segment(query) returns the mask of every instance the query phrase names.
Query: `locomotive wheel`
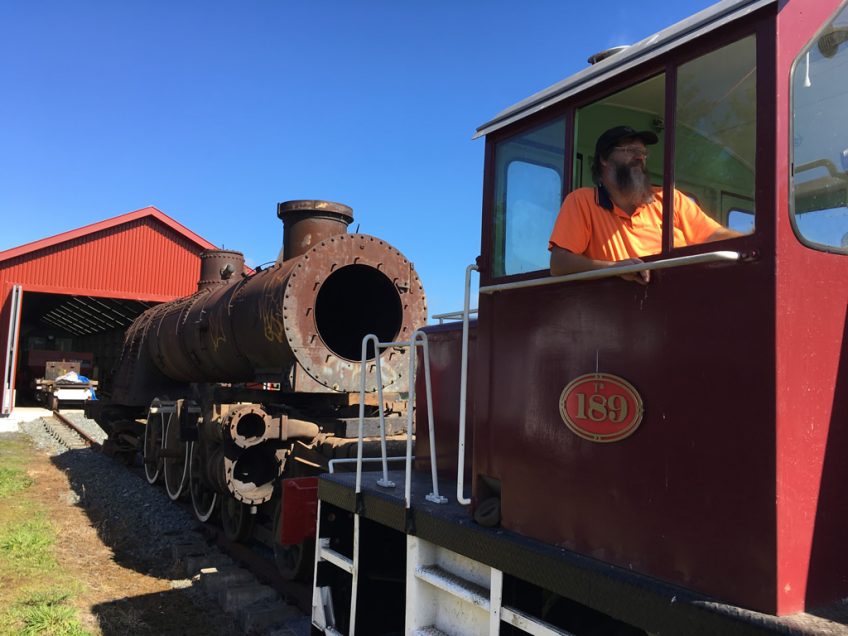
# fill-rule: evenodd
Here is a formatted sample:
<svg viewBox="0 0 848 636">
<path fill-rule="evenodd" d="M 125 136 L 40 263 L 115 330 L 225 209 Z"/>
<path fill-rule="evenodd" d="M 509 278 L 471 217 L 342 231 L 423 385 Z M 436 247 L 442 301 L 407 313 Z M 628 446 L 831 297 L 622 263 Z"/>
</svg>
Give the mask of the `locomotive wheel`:
<svg viewBox="0 0 848 636">
<path fill-rule="evenodd" d="M 163 447 L 168 452 L 163 460 L 162 467 L 166 490 L 170 499 L 175 502 L 182 494 L 188 481 L 189 465 L 189 451 L 188 444 L 180 440 L 180 431 L 179 418 L 182 402 L 178 401 L 176 412 L 169 414 L 164 432 Z"/>
<path fill-rule="evenodd" d="M 251 536 L 255 520 L 255 515 L 250 513 L 250 506 L 242 503 L 231 496 L 223 496 L 221 499 L 221 519 L 225 537 L 231 541 L 238 542 L 243 542 Z"/>
<path fill-rule="evenodd" d="M 280 533 L 280 506 L 278 502 L 274 515 L 273 549 L 277 570 L 284 579 L 292 581 L 304 581 L 312 571 L 314 556 L 314 539 L 308 539 L 298 544 L 285 546 L 279 543 Z"/>
<path fill-rule="evenodd" d="M 143 460 L 145 476 L 149 484 L 154 484 L 158 480 L 161 473 L 162 465 L 162 460 L 160 456 L 160 450 L 162 446 L 163 434 L 163 415 L 161 411 L 154 413 L 149 411 L 146 425 L 144 430 L 143 449 Z M 158 405 L 158 400 L 154 400 L 151 408 Z"/>
<path fill-rule="evenodd" d="M 189 487 L 192 504 L 196 518 L 203 523 L 207 522 L 213 515 L 217 502 L 217 494 L 206 485 L 203 478 L 203 454 L 199 442 L 190 442 L 189 447 Z"/>
</svg>

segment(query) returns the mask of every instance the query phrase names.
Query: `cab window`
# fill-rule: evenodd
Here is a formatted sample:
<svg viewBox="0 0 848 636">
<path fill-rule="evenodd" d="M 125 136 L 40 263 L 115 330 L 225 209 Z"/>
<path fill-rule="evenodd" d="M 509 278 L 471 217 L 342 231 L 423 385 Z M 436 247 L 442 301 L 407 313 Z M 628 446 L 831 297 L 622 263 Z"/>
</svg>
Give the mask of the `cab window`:
<svg viewBox="0 0 848 636">
<path fill-rule="evenodd" d="M 848 252 L 848 137 L 845 133 L 845 114 L 848 110 L 848 8 L 843 8 L 821 33 L 812 41 L 795 62 L 792 79 L 793 99 L 792 201 L 793 225 L 797 235 L 807 246 L 828 251 Z"/>
<path fill-rule="evenodd" d="M 677 73 L 675 145 L 675 187 L 693 197 L 704 212 L 723 225 L 744 233 L 753 232 L 754 210 L 756 138 L 756 42 L 754 36 L 749 36 L 680 66 Z M 747 219 L 731 212 L 741 208 L 748 213 Z"/>
<path fill-rule="evenodd" d="M 664 148 L 662 134 L 664 126 L 662 116 L 665 100 L 665 75 L 659 75 L 581 108 L 576 111 L 575 135 L 574 187 L 594 187 L 591 171 L 594 155 L 595 144 L 599 136 L 606 130 L 614 126 L 625 125 L 639 131 L 646 130 L 653 130 L 659 138 L 659 143 L 650 147 L 647 166 L 653 185 L 661 185 L 662 179 Z"/>
<path fill-rule="evenodd" d="M 547 269 L 549 265 L 548 238 L 562 200 L 565 127 L 563 118 L 500 142 L 495 148 L 495 185 L 494 248 L 493 273 L 497 276 L 511 275 Z"/>
</svg>

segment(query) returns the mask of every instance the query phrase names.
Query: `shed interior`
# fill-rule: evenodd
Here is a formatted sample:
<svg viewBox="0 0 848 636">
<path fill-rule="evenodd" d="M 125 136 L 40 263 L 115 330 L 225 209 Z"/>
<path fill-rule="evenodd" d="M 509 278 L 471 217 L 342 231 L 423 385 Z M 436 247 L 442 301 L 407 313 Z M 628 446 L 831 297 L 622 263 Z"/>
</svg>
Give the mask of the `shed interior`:
<svg viewBox="0 0 848 636">
<path fill-rule="evenodd" d="M 108 392 L 110 376 L 120 354 L 126 329 L 138 316 L 156 303 L 134 300 L 25 291 L 23 295 L 16 388 L 16 406 L 27 406 L 35 403 L 34 381 L 45 376 L 45 364 L 50 361 L 80 361 L 80 374 L 98 382 L 100 392 Z"/>
</svg>

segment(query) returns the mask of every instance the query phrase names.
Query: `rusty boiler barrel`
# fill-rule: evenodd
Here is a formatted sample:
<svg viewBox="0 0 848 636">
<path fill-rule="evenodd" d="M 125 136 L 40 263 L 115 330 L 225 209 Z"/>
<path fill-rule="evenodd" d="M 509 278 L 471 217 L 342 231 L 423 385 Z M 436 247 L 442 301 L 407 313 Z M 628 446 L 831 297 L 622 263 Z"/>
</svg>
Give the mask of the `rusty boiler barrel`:
<svg viewBox="0 0 848 636">
<path fill-rule="evenodd" d="M 414 330 L 427 322 L 424 290 L 411 262 L 387 242 L 373 236 L 345 233 L 353 218 L 352 209 L 337 203 L 309 200 L 280 203 L 277 211 L 285 226 L 282 255 L 272 267 L 244 277 L 239 253 L 216 251 L 204 255 L 198 293 L 158 308 L 149 328 L 147 343 L 151 358 L 166 376 L 184 382 L 282 381 L 290 391 L 359 391 L 362 338 L 372 332 L 383 342 L 409 339 Z M 408 351 L 392 348 L 381 355 L 383 386 L 395 391 L 408 391 Z M 375 390 L 373 352 L 369 352 L 367 390 Z"/>
</svg>

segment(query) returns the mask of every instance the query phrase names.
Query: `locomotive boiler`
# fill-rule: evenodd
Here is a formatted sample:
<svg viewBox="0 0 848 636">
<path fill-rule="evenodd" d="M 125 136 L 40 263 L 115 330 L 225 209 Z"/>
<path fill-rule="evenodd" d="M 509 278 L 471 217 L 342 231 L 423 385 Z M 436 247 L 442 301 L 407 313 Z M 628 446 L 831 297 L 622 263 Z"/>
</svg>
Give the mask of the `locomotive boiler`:
<svg viewBox="0 0 848 636">
<path fill-rule="evenodd" d="M 399 415 L 404 409 L 402 397 L 409 389 L 408 350 L 396 349 L 381 352 L 378 360 L 372 348 L 364 367 L 359 353 L 363 336 L 374 333 L 382 341 L 402 340 L 426 321 L 425 295 L 414 265 L 388 243 L 373 236 L 346 233 L 354 215 L 348 206 L 325 201 L 297 200 L 278 204 L 278 216 L 284 224 L 283 246 L 276 263 L 265 269 L 247 270 L 241 252 L 219 250 L 202 253 L 198 289 L 193 295 L 153 307 L 140 316 L 128 329 L 108 400 L 100 401 L 93 414 L 110 435 L 114 451 L 132 457 L 141 448 L 147 479 L 152 483 L 163 477 L 169 496 L 177 500 L 188 489 L 198 518 L 206 522 L 219 507 L 227 534 L 244 539 L 257 517 L 278 523 L 279 511 L 272 510 L 279 498 L 281 477 L 313 476 L 326 469 L 331 458 L 347 458 L 355 444 L 352 402 L 357 401 L 362 373 L 366 375 L 366 391 L 376 391 L 374 367 L 380 363 L 384 394 Z M 389 418 L 389 444 L 406 438 L 402 418 Z M 308 528 L 296 533 L 299 540 L 309 534 Z M 366 438 L 366 451 L 377 442 Z M 366 434 L 377 430 L 366 422 Z"/>
</svg>

